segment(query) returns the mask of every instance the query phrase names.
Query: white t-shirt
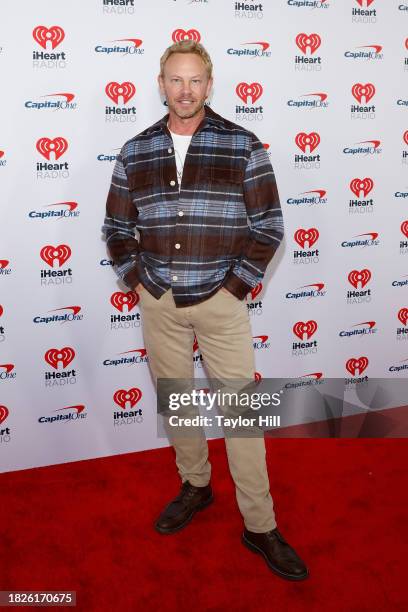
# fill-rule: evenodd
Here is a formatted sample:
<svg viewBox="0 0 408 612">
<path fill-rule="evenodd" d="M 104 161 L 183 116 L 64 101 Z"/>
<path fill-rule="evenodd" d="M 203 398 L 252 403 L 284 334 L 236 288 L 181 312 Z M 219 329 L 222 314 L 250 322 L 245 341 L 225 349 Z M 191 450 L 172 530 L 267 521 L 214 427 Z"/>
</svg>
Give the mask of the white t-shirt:
<svg viewBox="0 0 408 612">
<path fill-rule="evenodd" d="M 175 152 L 177 172 L 178 183 L 180 188 L 181 181 L 186 154 L 191 141 L 192 135 L 182 135 L 176 134 L 170 131 L 173 141 Z"/>
</svg>

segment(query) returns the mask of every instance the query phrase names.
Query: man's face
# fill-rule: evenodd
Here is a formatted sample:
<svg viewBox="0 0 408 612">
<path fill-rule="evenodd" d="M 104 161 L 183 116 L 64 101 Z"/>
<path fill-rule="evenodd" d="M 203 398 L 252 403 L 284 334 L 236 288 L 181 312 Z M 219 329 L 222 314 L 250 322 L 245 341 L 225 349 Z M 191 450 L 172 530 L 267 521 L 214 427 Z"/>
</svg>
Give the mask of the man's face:
<svg viewBox="0 0 408 612">
<path fill-rule="evenodd" d="M 212 81 L 209 77 L 203 60 L 197 55 L 192 53 L 174 53 L 166 62 L 164 68 L 164 74 L 158 78 L 161 93 L 166 96 L 169 110 L 176 114 L 179 118 L 184 119 L 193 117 L 200 112 L 211 89 Z"/>
</svg>

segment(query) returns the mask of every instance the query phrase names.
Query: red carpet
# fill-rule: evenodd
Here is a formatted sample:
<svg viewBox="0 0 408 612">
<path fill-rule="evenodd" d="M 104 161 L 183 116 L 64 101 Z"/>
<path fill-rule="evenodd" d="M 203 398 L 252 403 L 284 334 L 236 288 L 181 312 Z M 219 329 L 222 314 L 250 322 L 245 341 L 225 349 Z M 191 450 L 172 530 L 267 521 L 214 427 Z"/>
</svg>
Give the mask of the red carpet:
<svg viewBox="0 0 408 612">
<path fill-rule="evenodd" d="M 179 484 L 170 448 L 0 475 L 1 505 L 1 537 L 0 590 L 77 590 L 77 610 L 92 611 L 171 610 L 308 611 L 404 611 L 408 609 L 408 597 L 405 579 L 408 538 L 407 440 L 348 440 L 268 439 L 269 473 L 279 528 L 308 564 L 311 577 L 302 583 L 286 582 L 274 575 L 261 558 L 244 548 L 240 541 L 242 522 L 236 504 L 222 440 L 210 441 L 215 503 L 197 516 L 187 528 L 171 536 L 161 536 L 152 530 L 152 522 L 165 503 L 178 492 Z"/>
</svg>

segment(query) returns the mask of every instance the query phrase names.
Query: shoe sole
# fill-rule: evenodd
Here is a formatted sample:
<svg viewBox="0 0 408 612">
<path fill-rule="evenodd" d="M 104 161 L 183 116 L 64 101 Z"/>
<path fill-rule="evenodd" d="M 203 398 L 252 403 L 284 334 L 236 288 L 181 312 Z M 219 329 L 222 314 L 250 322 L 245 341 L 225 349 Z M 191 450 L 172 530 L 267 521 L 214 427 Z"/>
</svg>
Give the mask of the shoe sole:
<svg viewBox="0 0 408 612">
<path fill-rule="evenodd" d="M 156 523 L 155 528 L 160 534 L 169 535 L 177 532 L 182 529 L 190 523 L 194 516 L 196 512 L 204 509 L 211 504 L 215 500 L 213 495 L 206 500 L 202 502 L 195 508 L 192 511 L 182 524 L 174 528 L 167 528 L 169 529 L 159 527 Z"/>
<path fill-rule="evenodd" d="M 280 570 L 270 562 L 263 550 L 246 539 L 245 535 L 243 533 L 242 538 L 242 543 L 250 550 L 255 553 L 259 554 L 263 556 L 269 568 L 275 573 L 279 576 L 285 579 L 293 581 L 298 581 L 303 580 L 309 577 L 309 573 L 307 569 L 306 573 L 299 576 L 285 573 Z"/>
</svg>

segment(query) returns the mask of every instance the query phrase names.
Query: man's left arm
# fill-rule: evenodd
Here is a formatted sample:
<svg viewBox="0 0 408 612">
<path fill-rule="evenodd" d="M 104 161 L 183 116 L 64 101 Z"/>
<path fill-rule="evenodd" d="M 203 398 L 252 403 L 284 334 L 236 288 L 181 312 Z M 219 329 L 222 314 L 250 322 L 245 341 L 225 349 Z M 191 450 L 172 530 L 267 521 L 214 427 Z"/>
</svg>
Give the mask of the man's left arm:
<svg viewBox="0 0 408 612">
<path fill-rule="evenodd" d="M 243 184 L 244 197 L 250 228 L 249 236 L 243 250 L 242 257 L 228 274 L 223 286 L 241 300 L 246 296 L 248 292 L 262 280 L 268 264 L 279 246 L 284 234 L 283 219 L 274 172 L 267 153 L 261 142 L 253 134 L 252 149 L 251 154 L 246 167 Z"/>
</svg>

